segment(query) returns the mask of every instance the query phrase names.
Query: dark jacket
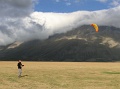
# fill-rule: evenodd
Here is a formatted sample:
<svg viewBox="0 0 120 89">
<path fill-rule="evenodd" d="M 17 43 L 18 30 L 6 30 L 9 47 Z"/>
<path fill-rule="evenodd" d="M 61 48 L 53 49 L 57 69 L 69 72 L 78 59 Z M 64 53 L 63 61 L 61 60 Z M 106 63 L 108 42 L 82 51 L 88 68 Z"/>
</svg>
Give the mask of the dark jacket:
<svg viewBox="0 0 120 89">
<path fill-rule="evenodd" d="M 18 68 L 18 69 L 22 69 L 22 65 L 23 66 L 21 62 L 20 62 L 17 64 Z"/>
</svg>

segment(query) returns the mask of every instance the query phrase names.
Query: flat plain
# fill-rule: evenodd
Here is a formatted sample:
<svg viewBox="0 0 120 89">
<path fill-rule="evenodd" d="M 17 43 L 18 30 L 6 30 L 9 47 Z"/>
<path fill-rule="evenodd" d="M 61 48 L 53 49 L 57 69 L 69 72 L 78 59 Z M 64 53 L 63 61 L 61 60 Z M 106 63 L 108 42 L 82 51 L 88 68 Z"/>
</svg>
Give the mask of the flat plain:
<svg viewBox="0 0 120 89">
<path fill-rule="evenodd" d="M 36 62 L 22 61 L 22 64 L 24 64 L 22 76 L 21 78 L 18 78 L 17 61 L 1 61 L 0 64 L 0 89 L 120 89 L 120 62 Z"/>
</svg>

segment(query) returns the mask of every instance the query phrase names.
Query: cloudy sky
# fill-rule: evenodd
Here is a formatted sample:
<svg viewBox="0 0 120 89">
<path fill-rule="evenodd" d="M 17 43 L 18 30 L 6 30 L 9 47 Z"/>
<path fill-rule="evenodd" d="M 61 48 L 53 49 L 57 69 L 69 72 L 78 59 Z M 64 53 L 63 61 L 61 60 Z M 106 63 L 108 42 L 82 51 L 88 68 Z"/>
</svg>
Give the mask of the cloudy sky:
<svg viewBox="0 0 120 89">
<path fill-rule="evenodd" d="M 86 24 L 88 25 L 92 23 L 95 23 L 99 25 L 114 26 L 120 28 L 120 24 L 119 26 L 120 20 L 120 0 L 0 0 L 0 9 L 1 7 L 0 14 L 0 45 L 6 45 L 16 41 L 20 41 L 22 42 L 37 39 L 45 39 L 52 35 L 56 33 L 60 33 L 68 31 L 72 29 L 80 26 Z"/>
</svg>

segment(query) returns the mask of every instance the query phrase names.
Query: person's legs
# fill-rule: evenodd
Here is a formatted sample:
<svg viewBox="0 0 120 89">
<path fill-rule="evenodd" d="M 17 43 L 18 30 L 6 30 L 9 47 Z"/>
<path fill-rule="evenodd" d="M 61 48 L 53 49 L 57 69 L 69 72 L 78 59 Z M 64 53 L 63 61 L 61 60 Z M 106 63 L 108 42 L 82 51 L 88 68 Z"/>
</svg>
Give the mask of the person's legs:
<svg viewBox="0 0 120 89">
<path fill-rule="evenodd" d="M 22 71 L 22 69 L 18 69 L 18 77 L 21 77 Z"/>
</svg>

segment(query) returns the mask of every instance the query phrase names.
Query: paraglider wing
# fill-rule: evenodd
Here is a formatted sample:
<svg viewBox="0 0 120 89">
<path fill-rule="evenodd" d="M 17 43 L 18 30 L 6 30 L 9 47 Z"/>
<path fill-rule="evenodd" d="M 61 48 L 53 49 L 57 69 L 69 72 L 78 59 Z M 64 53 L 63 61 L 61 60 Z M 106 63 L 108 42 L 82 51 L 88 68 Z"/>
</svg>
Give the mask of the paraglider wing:
<svg viewBox="0 0 120 89">
<path fill-rule="evenodd" d="M 91 27 L 92 25 L 97 33 L 99 29 L 97 25 L 98 24 L 91 24 Z"/>
</svg>

